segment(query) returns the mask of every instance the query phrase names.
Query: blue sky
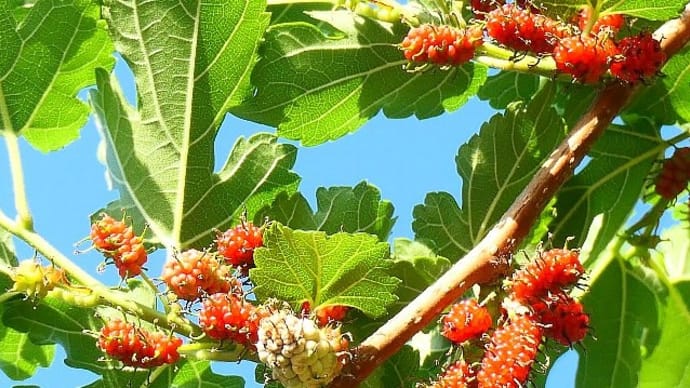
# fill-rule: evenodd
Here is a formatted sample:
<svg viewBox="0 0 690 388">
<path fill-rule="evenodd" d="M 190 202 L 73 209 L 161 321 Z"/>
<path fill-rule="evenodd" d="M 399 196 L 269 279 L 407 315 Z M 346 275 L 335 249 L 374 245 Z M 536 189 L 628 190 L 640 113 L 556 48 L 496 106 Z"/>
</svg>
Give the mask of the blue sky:
<svg viewBox="0 0 690 388">
<path fill-rule="evenodd" d="M 301 190 L 314 206 L 316 188 L 323 186 L 353 186 L 364 179 L 380 188 L 383 198 L 393 201 L 398 219 L 391 237 L 414 237 L 411 227 L 413 206 L 423 202 L 427 192 L 447 191 L 459 199 L 461 187 L 454 160 L 459 147 L 494 113 L 486 103 L 473 99 L 459 111 L 424 121 L 415 119 L 391 120 L 378 116 L 358 131 L 334 142 L 311 148 L 300 147 L 294 169 L 302 178 Z M 29 203 L 35 218 L 36 230 L 67 255 L 74 251 L 74 243 L 87 236 L 89 226 L 88 215 L 117 197 L 117 193 L 108 191 L 104 179 L 104 167 L 97 161 L 96 152 L 99 138 L 92 119 L 84 128 L 80 139 L 60 152 L 41 154 L 21 141 Z M 13 382 L 0 373 L 0 386 L 29 385 L 56 387 L 56 378 L 60 387 L 77 387 L 92 382 L 97 376 L 84 371 L 68 368 L 63 364 L 64 354 L 60 349 L 50 369 L 42 369 L 31 379 L 21 382 Z M 223 162 L 237 137 L 272 129 L 228 117 L 219 134 L 216 149 L 217 165 Z M 557 361 L 555 371 L 550 377 L 548 387 L 568 388 L 573 386 L 577 355 L 570 351 L 563 360 Z M 6 149 L 0 146 L 0 208 L 9 215 L 14 212 Z M 118 61 L 116 72 L 130 101 L 135 101 L 132 78 L 122 61 Z M 253 370 L 231 362 L 217 369 L 225 373 L 244 374 L 248 387 L 259 386 L 253 383 Z M 96 253 L 73 256 L 76 262 L 94 274 L 101 259 Z M 149 266 L 154 277 L 162 264 L 162 257 L 154 257 Z M 118 284 L 112 267 L 108 274 L 98 276 L 108 284 Z M 20 258 L 28 258 L 33 252 L 18 242 Z"/>
</svg>

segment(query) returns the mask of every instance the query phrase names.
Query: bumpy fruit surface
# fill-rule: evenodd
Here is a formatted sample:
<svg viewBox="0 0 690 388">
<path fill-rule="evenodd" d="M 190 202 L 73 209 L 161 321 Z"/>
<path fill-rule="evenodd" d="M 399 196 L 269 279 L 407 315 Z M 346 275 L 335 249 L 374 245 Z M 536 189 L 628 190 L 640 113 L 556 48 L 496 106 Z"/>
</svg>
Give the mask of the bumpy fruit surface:
<svg viewBox="0 0 690 388">
<path fill-rule="evenodd" d="M 332 322 L 339 322 L 343 320 L 347 314 L 348 308 L 347 306 L 337 305 L 328 305 L 330 306 L 319 307 L 315 312 L 316 318 L 320 326 L 324 326 Z"/>
<path fill-rule="evenodd" d="M 106 214 L 101 214 L 101 219 L 93 223 L 91 227 L 90 237 L 96 249 L 107 254 L 116 251 L 121 246 L 124 241 L 124 235 L 128 228 L 124 221 L 117 220 Z"/>
<path fill-rule="evenodd" d="M 117 268 L 120 276 L 123 279 L 134 277 L 140 274 L 147 260 L 148 256 L 142 238 L 135 234 L 132 227 L 127 225 L 122 221 L 116 220 L 104 213 L 101 219 L 92 224 L 90 236 L 95 248 L 103 253 L 107 259 L 111 259 Z"/>
<path fill-rule="evenodd" d="M 254 267 L 254 250 L 263 246 L 263 230 L 249 222 L 244 222 L 234 228 L 229 229 L 223 233 L 218 235 L 216 239 L 217 251 L 232 266 L 238 268 L 246 275 L 248 270 Z"/>
<path fill-rule="evenodd" d="M 168 259 L 164 266 L 161 278 L 174 293 L 181 299 L 195 301 L 205 294 L 226 293 L 232 290 L 241 293 L 241 285 L 237 279 L 231 276 L 228 268 L 211 253 L 191 249 Z"/>
<path fill-rule="evenodd" d="M 12 276 L 14 283 L 13 287 L 10 291 L 18 292 L 22 292 L 26 294 L 28 298 L 35 299 L 39 299 L 45 297 L 49 291 L 53 290 L 57 285 L 64 284 L 66 280 L 64 272 L 60 269 L 53 266 L 43 266 L 35 260 L 23 260 L 14 270 Z"/>
<path fill-rule="evenodd" d="M 455 343 L 460 343 L 473 338 L 477 338 L 486 332 L 492 326 L 492 319 L 489 312 L 486 308 L 479 305 L 476 299 L 466 299 L 453 305 L 448 313 L 442 317 L 442 335 Z"/>
<path fill-rule="evenodd" d="M 660 172 L 655 181 L 655 190 L 663 199 L 671 200 L 680 194 L 687 187 L 690 180 L 690 148 L 685 147 L 683 148 L 677 148 L 671 158 L 664 161 Z"/>
<path fill-rule="evenodd" d="M 661 49 L 660 42 L 653 38 L 650 33 L 641 33 L 640 35 L 627 37 L 620 40 L 617 46 L 619 54 L 611 64 L 610 69 L 611 73 L 616 77 L 624 81 L 635 83 L 649 78 L 655 75 L 666 59 L 666 55 Z"/>
<path fill-rule="evenodd" d="M 273 378 L 279 381 L 285 388 L 300 387 L 320 387 L 325 386 L 329 383 L 341 372 L 342 365 L 339 358 L 346 351 L 347 341 L 343 341 L 340 329 L 329 325 L 320 329 L 312 319 L 298 317 L 287 307 L 271 308 L 271 315 L 261 321 L 259 328 L 257 347 L 259 359 L 272 370 Z"/>
<path fill-rule="evenodd" d="M 236 342 L 253 349 L 258 338 L 257 334 L 259 322 L 268 314 L 263 307 L 257 307 L 244 299 L 244 297 L 235 294 L 217 293 L 207 297 L 203 301 L 202 308 L 199 315 L 199 322 L 202 328 L 209 337 L 220 340 L 230 340 Z"/>
<path fill-rule="evenodd" d="M 524 9 L 511 3 L 496 9 L 486 15 L 486 30 L 489 36 L 507 47 L 520 51 L 529 51 L 539 54 L 552 52 L 558 39 L 569 33 L 565 25 L 541 14 L 535 13 L 529 9 Z"/>
<path fill-rule="evenodd" d="M 476 47 L 482 44 L 482 32 L 479 28 L 471 27 L 467 29 L 459 29 L 448 26 L 435 26 L 428 24 L 424 24 L 410 30 L 400 46 L 406 59 L 412 62 L 427 63 L 434 63 L 440 65 L 459 65 L 467 62 L 474 57 Z"/>
<path fill-rule="evenodd" d="M 608 69 L 609 63 L 617 53 L 616 47 L 611 39 L 598 37 L 589 35 L 579 35 L 561 39 L 555 47 L 553 53 L 553 57 L 559 71 L 569 74 L 579 81 L 585 83 L 596 83 Z"/>
<path fill-rule="evenodd" d="M 98 343 L 99 348 L 112 358 L 121 361 L 124 365 L 139 368 L 149 368 L 175 362 L 180 358 L 177 350 L 182 343 L 182 339 L 159 332 L 151 333 L 130 323 L 115 319 L 107 322 L 100 332 Z"/>
<path fill-rule="evenodd" d="M 607 33 L 613 36 L 620 30 L 625 22 L 624 16 L 621 14 L 607 14 L 599 17 L 592 25 L 590 32 L 595 35 L 602 33 Z M 574 21 L 578 26 L 581 31 L 585 31 L 586 28 L 591 19 L 593 10 L 591 6 L 586 6 L 578 12 Z"/>
<path fill-rule="evenodd" d="M 477 375 L 478 386 L 482 388 L 497 387 L 506 388 L 523 387 L 528 378 L 542 339 L 542 330 L 531 316 L 524 315 L 516 315 L 504 326 L 496 330 L 491 337 L 491 341 L 487 347 Z"/>
<path fill-rule="evenodd" d="M 545 325 L 544 334 L 547 336 L 566 346 L 571 346 L 575 343 L 582 341 L 587 335 L 590 320 L 588 314 L 585 313 L 583 305 L 578 301 L 564 295 L 558 295 L 550 299 L 545 308 L 539 311 L 540 321 Z"/>
<path fill-rule="evenodd" d="M 518 270 L 514 273 L 510 281 L 510 297 L 520 302 L 527 304 L 539 302 L 550 293 L 554 294 L 559 293 L 564 289 L 576 285 L 584 273 L 584 268 L 579 260 L 579 252 L 574 250 L 560 249 L 552 249 L 547 251 L 539 253 L 539 257 Z"/>
<path fill-rule="evenodd" d="M 458 360 L 447 368 L 445 370 L 438 380 L 431 385 L 430 388 L 469 388 L 476 387 L 475 372 L 471 366 L 463 360 Z"/>
</svg>

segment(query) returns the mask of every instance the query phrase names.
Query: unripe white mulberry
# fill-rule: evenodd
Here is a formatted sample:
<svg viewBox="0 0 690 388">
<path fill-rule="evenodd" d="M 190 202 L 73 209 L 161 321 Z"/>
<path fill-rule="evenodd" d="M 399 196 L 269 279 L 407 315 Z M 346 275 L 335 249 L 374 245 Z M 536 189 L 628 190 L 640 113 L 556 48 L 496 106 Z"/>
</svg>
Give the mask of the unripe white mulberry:
<svg viewBox="0 0 690 388">
<path fill-rule="evenodd" d="M 271 309 L 271 315 L 262 320 L 259 327 L 257 348 L 259 359 L 272 369 L 273 378 L 277 380 L 286 388 L 297 387 L 322 387 L 331 382 L 340 372 L 343 366 L 339 358 L 347 352 L 347 342 L 341 334 L 339 327 L 326 326 L 320 329 L 312 319 L 298 317 L 289 307 L 283 306 L 278 308 Z"/>
</svg>

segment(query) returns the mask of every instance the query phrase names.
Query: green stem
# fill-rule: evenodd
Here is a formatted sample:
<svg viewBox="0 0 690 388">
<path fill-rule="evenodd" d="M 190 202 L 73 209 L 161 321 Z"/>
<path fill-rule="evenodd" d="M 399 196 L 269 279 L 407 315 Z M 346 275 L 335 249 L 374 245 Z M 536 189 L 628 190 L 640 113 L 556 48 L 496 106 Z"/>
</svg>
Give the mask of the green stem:
<svg viewBox="0 0 690 388">
<path fill-rule="evenodd" d="M 189 358 L 200 360 L 215 361 L 231 361 L 248 360 L 257 361 L 256 357 L 249 354 L 243 346 L 235 345 L 233 349 L 223 349 L 218 347 L 219 343 L 205 342 L 184 344 L 178 348 L 178 352 L 185 355 Z"/>
<path fill-rule="evenodd" d="M 496 58 L 492 56 L 482 55 L 474 56 L 474 61 L 497 69 L 509 71 L 515 71 L 532 74 L 536 74 L 547 77 L 553 77 L 556 73 L 555 63 L 552 58 L 548 57 L 537 59 L 533 57 L 525 57 L 518 60 L 511 60 Z"/>
<path fill-rule="evenodd" d="M 33 230 L 33 219 L 28 204 L 25 187 L 24 176 L 19 146 L 18 135 L 9 129 L 4 134 L 9 160 L 13 184 L 13 189 L 15 201 L 15 206 L 17 213 L 17 220 L 24 229 Z"/>
<path fill-rule="evenodd" d="M 197 336 L 201 334 L 201 328 L 187 320 L 180 317 L 169 317 L 159 311 L 143 305 L 113 292 L 78 266 L 38 234 L 17 224 L 0 211 L 0 226 L 24 241 L 53 263 L 67 272 L 78 282 L 92 290 L 94 294 L 114 307 L 118 307 L 144 320 L 175 331 L 180 334 L 190 336 Z"/>
</svg>

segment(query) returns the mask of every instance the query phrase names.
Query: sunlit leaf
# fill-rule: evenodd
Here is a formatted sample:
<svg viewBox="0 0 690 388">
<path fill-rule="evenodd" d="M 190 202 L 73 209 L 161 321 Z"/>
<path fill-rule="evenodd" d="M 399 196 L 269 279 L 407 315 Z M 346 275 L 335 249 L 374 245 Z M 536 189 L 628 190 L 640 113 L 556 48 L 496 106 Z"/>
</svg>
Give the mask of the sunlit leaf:
<svg viewBox="0 0 690 388">
<path fill-rule="evenodd" d="M 325 232 L 292 230 L 275 222 L 264 233 L 264 248 L 260 248 L 255 251 L 255 269 L 250 270 L 250 276 L 256 287 L 254 291 L 260 301 L 272 296 L 289 302 L 296 307 L 306 300 L 312 307 L 326 304 L 343 305 L 357 309 L 374 318 L 378 317 L 386 313 L 386 307 L 395 301 L 394 291 L 400 281 L 389 275 L 390 262 L 388 243 L 379 242 L 375 236 L 362 233 L 339 233 L 328 236 Z"/>
<path fill-rule="evenodd" d="M 46 152 L 61 148 L 77 138 L 81 127 L 86 123 L 89 113 L 89 107 L 77 98 L 77 93 L 83 88 L 95 83 L 94 68 L 99 67 L 111 68 L 115 62 L 112 54 L 113 48 L 100 17 L 100 6 L 91 0 L 40 0 L 22 13 L 19 23 L 13 18 L 14 5 L 6 1 L 0 2 L 0 89 L 0 131 L 10 131 L 21 134 L 37 149 Z"/>
</svg>

